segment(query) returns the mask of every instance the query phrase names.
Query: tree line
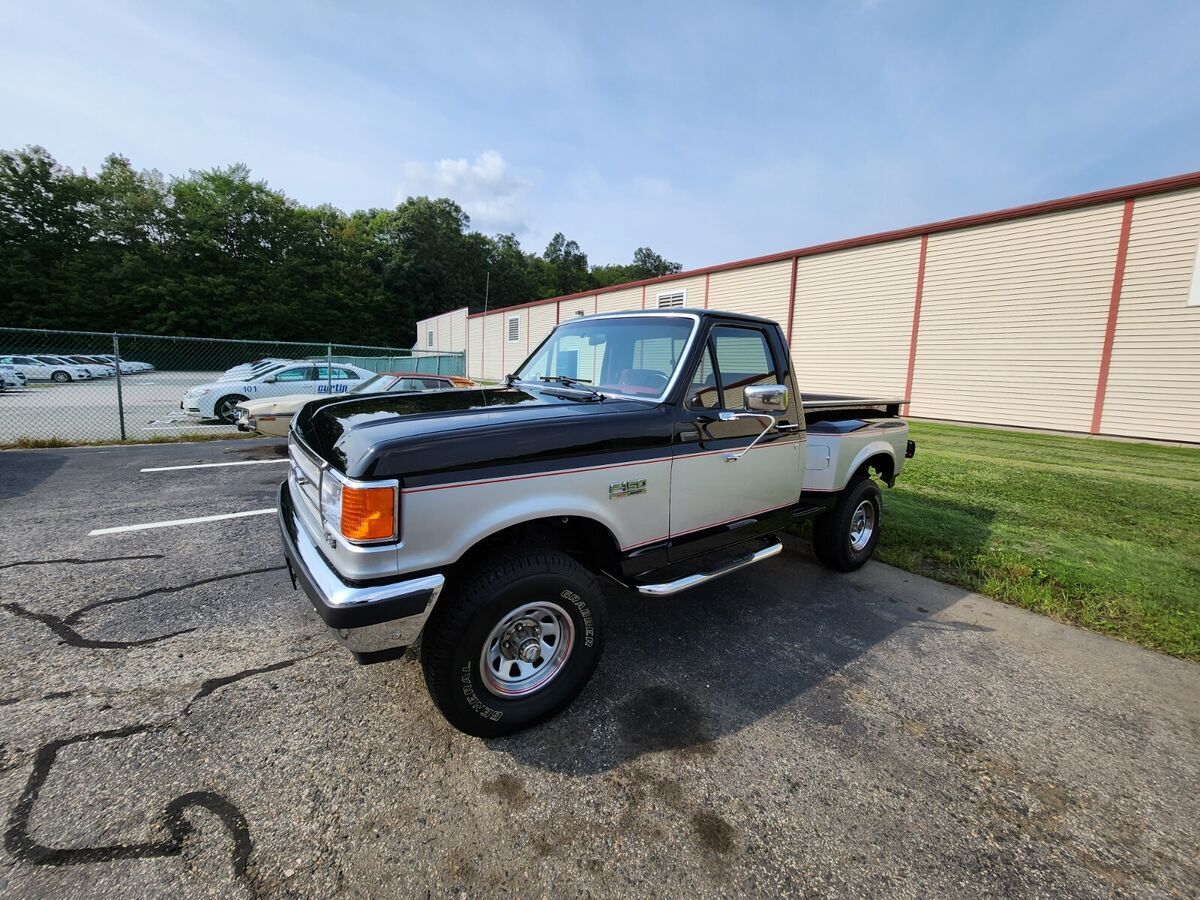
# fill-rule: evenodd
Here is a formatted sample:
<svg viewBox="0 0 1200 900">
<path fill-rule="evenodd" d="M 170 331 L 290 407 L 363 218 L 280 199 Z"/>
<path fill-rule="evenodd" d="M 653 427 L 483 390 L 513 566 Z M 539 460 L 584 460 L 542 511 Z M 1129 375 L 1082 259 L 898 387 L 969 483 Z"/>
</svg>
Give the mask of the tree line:
<svg viewBox="0 0 1200 900">
<path fill-rule="evenodd" d="M 0 326 L 135 332 L 150 334 L 380 344 L 410 346 L 417 320 L 465 305 L 473 310 L 498 307 L 677 272 L 682 267 L 643 246 L 628 265 L 591 265 L 578 243 L 557 233 L 541 255 L 526 251 L 514 234 L 487 235 L 471 230 L 469 216 L 450 198 L 410 197 L 393 208 L 345 212 L 330 205 L 305 206 L 252 177 L 248 167 L 238 164 L 172 177 L 134 168 L 128 158 L 110 154 L 96 174 L 73 172 L 40 147 L 0 152 Z"/>
</svg>

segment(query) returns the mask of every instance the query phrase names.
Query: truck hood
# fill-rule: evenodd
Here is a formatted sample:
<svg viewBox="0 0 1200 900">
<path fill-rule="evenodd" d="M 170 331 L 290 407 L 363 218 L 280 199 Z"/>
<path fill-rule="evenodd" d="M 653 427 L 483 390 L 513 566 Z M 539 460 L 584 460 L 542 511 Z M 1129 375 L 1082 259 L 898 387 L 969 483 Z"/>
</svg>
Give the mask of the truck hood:
<svg viewBox="0 0 1200 900">
<path fill-rule="evenodd" d="M 651 423 L 665 421 L 659 404 L 620 399 L 590 400 L 564 391 L 515 386 L 402 394 L 381 394 L 352 399 L 327 398 L 308 404 L 296 415 L 294 427 L 307 445 L 344 474 L 362 478 L 400 478 L 567 457 L 594 450 L 598 444 L 629 450 L 663 441 Z"/>
<path fill-rule="evenodd" d="M 274 414 L 279 415 L 293 414 L 309 401 L 320 399 L 322 395 L 314 394 L 298 394 L 271 398 L 253 399 L 240 402 L 237 406 L 247 410 L 251 416 L 266 415 Z"/>
</svg>

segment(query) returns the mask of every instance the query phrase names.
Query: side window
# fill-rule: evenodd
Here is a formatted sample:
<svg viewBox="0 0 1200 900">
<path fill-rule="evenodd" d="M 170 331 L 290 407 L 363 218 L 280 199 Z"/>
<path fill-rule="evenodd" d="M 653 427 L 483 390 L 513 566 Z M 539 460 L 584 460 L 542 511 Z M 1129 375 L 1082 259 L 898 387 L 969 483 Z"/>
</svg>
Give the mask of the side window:
<svg viewBox="0 0 1200 900">
<path fill-rule="evenodd" d="M 276 382 L 297 382 L 301 381 L 314 380 L 314 370 L 310 367 L 287 368 L 275 374 Z"/>
<path fill-rule="evenodd" d="M 720 392 L 717 384 L 710 347 L 706 344 L 701 360 L 693 376 L 688 395 L 688 405 L 694 408 L 716 409 L 720 407 Z"/>
<path fill-rule="evenodd" d="M 334 367 L 332 370 L 332 379 L 337 380 L 348 380 L 358 378 L 359 376 L 343 368 Z"/>
<path fill-rule="evenodd" d="M 768 342 L 763 332 L 757 329 L 727 326 L 718 326 L 712 330 L 711 338 L 716 354 L 716 363 L 719 370 L 724 409 L 735 410 L 744 409 L 744 388 L 753 385 L 778 383 Z"/>
</svg>

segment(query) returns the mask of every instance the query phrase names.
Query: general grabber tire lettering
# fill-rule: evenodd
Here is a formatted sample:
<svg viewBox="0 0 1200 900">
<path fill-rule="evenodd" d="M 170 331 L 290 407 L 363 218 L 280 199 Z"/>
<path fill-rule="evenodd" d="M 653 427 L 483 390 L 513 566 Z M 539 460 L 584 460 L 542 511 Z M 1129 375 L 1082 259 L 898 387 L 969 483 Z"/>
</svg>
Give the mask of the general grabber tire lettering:
<svg viewBox="0 0 1200 900">
<path fill-rule="evenodd" d="M 597 578 L 570 556 L 552 549 L 528 549 L 490 557 L 474 567 L 457 586 L 448 585 L 425 627 L 421 642 L 422 667 L 429 692 L 442 714 L 457 729 L 478 737 L 495 737 L 512 733 L 548 719 L 572 701 L 584 687 L 598 662 L 603 636 L 604 600 Z"/>
<path fill-rule="evenodd" d="M 876 483 L 864 474 L 851 481 L 840 495 L 834 508 L 822 514 L 813 521 L 813 547 L 818 560 L 829 568 L 844 572 L 858 569 L 872 556 L 879 536 L 882 510 L 881 493 Z"/>
</svg>

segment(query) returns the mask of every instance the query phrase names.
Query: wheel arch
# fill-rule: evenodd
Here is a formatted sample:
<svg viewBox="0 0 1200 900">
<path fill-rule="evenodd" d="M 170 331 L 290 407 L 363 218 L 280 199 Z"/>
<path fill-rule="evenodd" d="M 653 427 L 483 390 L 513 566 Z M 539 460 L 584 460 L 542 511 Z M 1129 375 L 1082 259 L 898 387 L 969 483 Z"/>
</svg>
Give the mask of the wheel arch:
<svg viewBox="0 0 1200 900">
<path fill-rule="evenodd" d="M 873 442 L 859 452 L 849 468 L 851 473 L 851 480 L 860 475 L 868 476 L 873 469 L 882 481 L 890 487 L 894 486 L 897 470 L 895 451 L 887 442 Z"/>
<path fill-rule="evenodd" d="M 609 525 L 585 513 L 566 512 L 505 522 L 478 536 L 454 563 L 454 570 L 468 569 L 480 558 L 509 548 L 539 546 L 558 549 L 566 553 L 593 572 L 619 572 L 621 551 L 619 542 Z"/>
</svg>

